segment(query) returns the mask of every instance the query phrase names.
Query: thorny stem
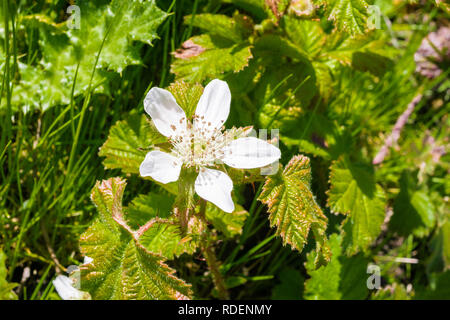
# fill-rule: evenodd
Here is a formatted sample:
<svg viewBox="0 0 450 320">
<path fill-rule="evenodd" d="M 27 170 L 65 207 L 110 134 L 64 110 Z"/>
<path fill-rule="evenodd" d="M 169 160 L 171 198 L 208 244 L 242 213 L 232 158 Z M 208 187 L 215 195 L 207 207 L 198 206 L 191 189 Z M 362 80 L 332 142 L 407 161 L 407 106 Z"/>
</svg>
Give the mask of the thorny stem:
<svg viewBox="0 0 450 320">
<path fill-rule="evenodd" d="M 140 237 L 149 229 L 156 223 L 173 224 L 175 223 L 166 219 L 164 219 L 157 217 L 150 220 L 144 225 L 139 228 L 135 233 L 135 234 L 138 238 Z"/>
<path fill-rule="evenodd" d="M 214 247 L 209 243 L 210 236 L 209 238 L 210 233 L 207 227 L 203 243 L 203 256 L 204 256 L 213 279 L 214 284 L 217 291 L 220 299 L 225 300 L 229 300 L 230 298 L 229 294 L 226 288 L 225 281 L 220 271 L 220 262 L 218 261 L 214 251 Z M 207 224 L 206 217 L 205 218 L 206 201 L 202 199 L 200 205 L 200 210 L 199 215 L 202 220 Z"/>
</svg>

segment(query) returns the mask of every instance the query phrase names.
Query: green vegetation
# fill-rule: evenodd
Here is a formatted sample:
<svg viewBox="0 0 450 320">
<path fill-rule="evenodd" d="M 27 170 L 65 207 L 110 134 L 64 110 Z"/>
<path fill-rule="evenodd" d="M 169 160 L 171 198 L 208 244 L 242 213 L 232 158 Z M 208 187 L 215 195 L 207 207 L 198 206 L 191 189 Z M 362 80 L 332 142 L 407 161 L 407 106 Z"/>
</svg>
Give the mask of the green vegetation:
<svg viewBox="0 0 450 320">
<path fill-rule="evenodd" d="M 37 300 L 60 299 L 52 282 L 59 275 L 67 275 L 69 265 L 80 265 L 80 288 L 95 299 L 450 299 L 450 209 L 449 205 L 450 69 L 450 8 L 444 1 L 402 0 L 136 0 L 20 1 L 1 0 L 0 17 L 0 299 Z M 225 126 L 237 137 L 246 137 L 252 129 L 268 129 L 268 138 L 282 150 L 279 169 L 275 175 L 262 175 L 260 169 L 238 169 L 227 166 L 218 167 L 232 179 L 234 212 L 228 213 L 195 194 L 194 183 L 198 171 L 183 167 L 179 181 L 165 184 L 140 175 L 140 166 L 150 150 L 169 151 L 172 140 L 162 135 L 144 109 L 144 100 L 151 87 L 166 88 L 188 117 L 192 117 L 205 86 L 215 79 L 225 80 L 231 91 L 231 111 Z M 381 278 L 379 289 L 368 286 L 374 274 L 368 266 L 375 265 Z M 81 264 L 87 255 L 94 261 Z M 279 130 L 279 140 L 270 134 Z"/>
</svg>

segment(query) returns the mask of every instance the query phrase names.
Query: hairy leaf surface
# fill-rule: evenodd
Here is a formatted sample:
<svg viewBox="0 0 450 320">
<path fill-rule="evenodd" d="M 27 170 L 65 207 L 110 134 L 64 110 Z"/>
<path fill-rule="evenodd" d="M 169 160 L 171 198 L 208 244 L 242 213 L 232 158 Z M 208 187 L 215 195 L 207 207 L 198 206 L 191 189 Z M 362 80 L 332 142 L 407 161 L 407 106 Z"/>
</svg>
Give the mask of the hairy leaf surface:
<svg viewBox="0 0 450 320">
<path fill-rule="evenodd" d="M 174 276 L 174 271 L 165 264 L 162 256 L 152 253 L 144 247 L 140 241 L 140 234 L 131 230 L 124 220 L 122 208 L 122 199 L 126 181 L 117 177 L 97 183 L 92 192 L 91 197 L 98 210 L 98 216 L 86 232 L 82 234 L 80 241 L 81 252 L 94 260 L 90 263 L 82 266 L 81 271 L 81 290 L 89 292 L 93 299 L 184 299 L 191 296 L 190 286 L 183 281 Z"/>
<path fill-rule="evenodd" d="M 281 169 L 276 175 L 267 177 L 263 188 L 259 198 L 260 201 L 268 205 L 269 216 L 270 224 L 277 227 L 277 234 L 282 237 L 284 244 L 288 243 L 295 249 L 301 251 L 308 237 L 309 232 L 312 228 L 316 242 L 316 250 L 315 263 L 317 267 L 326 264 L 330 258 L 330 253 L 325 232 L 327 227 L 327 219 L 316 201 L 311 189 L 311 171 L 309 158 L 300 155 L 292 158 L 281 173 Z"/>
<path fill-rule="evenodd" d="M 336 26 L 339 31 L 345 31 L 353 35 L 356 34 L 363 34 L 368 28 L 367 20 L 369 15 L 368 10 L 369 2 L 364 0 L 316 0 L 315 2 L 324 6 L 329 20 L 333 20 Z"/>
<path fill-rule="evenodd" d="M 227 73 L 237 72 L 243 70 L 248 64 L 249 59 L 252 58 L 251 47 L 247 42 L 235 43 L 229 40 L 217 37 L 208 34 L 204 34 L 199 36 L 194 36 L 183 44 L 183 48 L 174 55 L 179 58 L 171 65 L 171 72 L 175 74 L 177 79 L 192 82 L 201 82 L 207 79 L 221 78 Z M 186 50 L 190 50 L 195 47 L 195 54 L 190 55 L 186 55 Z"/>
</svg>

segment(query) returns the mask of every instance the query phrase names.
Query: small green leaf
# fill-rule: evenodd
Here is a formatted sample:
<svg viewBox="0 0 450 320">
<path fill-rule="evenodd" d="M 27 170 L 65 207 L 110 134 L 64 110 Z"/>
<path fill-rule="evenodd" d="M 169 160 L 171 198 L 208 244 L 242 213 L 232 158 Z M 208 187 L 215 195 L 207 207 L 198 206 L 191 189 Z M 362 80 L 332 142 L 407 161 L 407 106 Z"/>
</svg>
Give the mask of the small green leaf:
<svg viewBox="0 0 450 320">
<path fill-rule="evenodd" d="M 251 13 L 260 19 L 263 19 L 267 17 L 267 15 L 265 5 L 265 0 L 222 0 L 222 2 L 227 3 L 231 3 Z"/>
<path fill-rule="evenodd" d="M 174 200 L 174 196 L 167 194 L 157 194 L 152 192 L 145 195 L 141 195 L 135 198 L 124 210 L 127 223 L 132 229 L 137 230 L 142 227 L 145 231 L 139 238 L 141 244 L 149 251 L 160 255 L 167 259 L 171 259 L 186 252 L 190 254 L 194 253 L 199 244 L 194 237 L 200 233 L 197 229 L 202 226 L 196 221 L 192 221 L 191 231 L 188 236 L 182 237 L 178 221 L 172 213 L 172 208 Z"/>
<path fill-rule="evenodd" d="M 177 299 L 184 299 L 191 296 L 191 290 L 189 285 L 174 276 L 174 271 L 165 264 L 162 256 L 152 253 L 145 248 L 140 241 L 141 234 L 132 230 L 125 222 L 122 207 L 122 199 L 126 181 L 117 177 L 97 183 L 92 191 L 91 197 L 98 210 L 98 215 L 91 226 L 82 235 L 80 239 L 81 253 L 93 259 L 91 263 L 84 265 L 81 269 L 81 290 L 89 292 L 93 299 Z"/>
<path fill-rule="evenodd" d="M 237 14 L 232 17 L 220 14 L 197 14 L 194 16 L 189 15 L 184 18 L 185 23 L 201 29 L 212 35 L 224 38 L 232 41 L 238 43 L 246 40 L 253 30 L 253 23 L 250 17 L 238 14 Z"/>
<path fill-rule="evenodd" d="M 172 208 L 174 200 L 174 196 L 165 192 L 159 191 L 159 193 L 151 192 L 147 194 L 142 194 L 133 199 L 124 210 L 127 223 L 132 229 L 138 229 L 150 220 L 157 217 L 164 218 L 169 218 L 172 214 Z"/>
<path fill-rule="evenodd" d="M 211 222 L 215 228 L 224 234 L 225 236 L 230 238 L 234 236 L 242 233 L 242 229 L 246 219 L 248 217 L 248 213 L 241 205 L 236 205 L 235 210 L 231 213 L 227 213 L 223 211 L 216 206 L 208 202 L 206 208 L 206 212 L 205 212 L 207 220 Z"/>
<path fill-rule="evenodd" d="M 190 39 L 183 44 L 183 48 L 175 53 L 176 60 L 171 66 L 171 72 L 175 74 L 177 79 L 192 82 L 201 82 L 209 79 L 222 78 L 228 73 L 233 73 L 243 70 L 248 64 L 250 59 L 252 58 L 251 47 L 248 43 L 244 42 L 236 44 L 234 42 L 207 34 L 204 34 Z M 193 53 L 188 53 L 193 50 Z"/>
<path fill-rule="evenodd" d="M 2 250 L 0 248 L 0 300 L 17 300 L 18 298 L 16 294 L 12 291 L 17 285 L 18 284 L 12 283 L 8 283 L 6 279 L 7 277 L 6 260 L 6 256 Z"/>
<path fill-rule="evenodd" d="M 330 253 L 325 232 L 328 220 L 317 203 L 311 189 L 311 171 L 309 158 L 300 155 L 292 158 L 283 171 L 279 170 L 277 174 L 273 176 L 268 176 L 265 183 L 259 198 L 260 201 L 268 205 L 268 210 L 270 214 L 269 218 L 271 226 L 276 226 L 277 230 L 276 234 L 281 236 L 284 244 L 288 243 L 295 249 L 301 251 L 304 245 L 307 240 L 310 229 L 313 231 L 316 242 L 316 254 L 315 263 L 317 267 L 327 263 L 330 258 Z"/>
<path fill-rule="evenodd" d="M 316 270 L 314 259 L 314 255 L 310 253 L 307 256 L 307 261 L 305 265 L 308 273 L 311 278 L 306 281 L 305 286 L 305 291 L 304 295 L 306 299 L 313 300 L 321 300 L 325 299 L 333 300 L 346 299 L 350 300 L 366 298 L 368 292 L 366 283 L 368 275 L 366 272 L 368 262 L 362 254 L 348 257 L 344 254 L 342 246 L 342 236 L 334 234 L 329 237 L 329 242 L 331 249 L 331 261 L 326 265 Z"/>
<path fill-rule="evenodd" d="M 352 67 L 357 70 L 363 71 L 367 71 L 371 73 L 376 76 L 380 77 L 384 75 L 393 65 L 393 61 L 386 57 L 376 53 L 370 52 L 355 52 L 352 57 Z"/>
<path fill-rule="evenodd" d="M 193 84 L 182 81 L 177 81 L 168 86 L 167 90 L 171 92 L 179 105 L 185 112 L 187 117 L 188 118 L 192 117 L 194 113 L 201 96 L 203 92 L 203 87 L 197 83 Z"/>
<path fill-rule="evenodd" d="M 291 42 L 295 45 L 297 50 L 298 50 L 312 59 L 318 55 L 322 51 L 325 44 L 327 40 L 324 32 L 321 26 L 319 21 L 305 20 L 296 19 L 288 16 L 284 16 L 282 20 L 282 24 L 287 36 Z"/>
<path fill-rule="evenodd" d="M 435 274 L 431 275 L 430 286 L 425 288 L 421 287 L 417 288 L 415 299 L 420 300 L 446 300 L 450 299 L 450 271 L 447 271 L 443 273 Z"/>
<path fill-rule="evenodd" d="M 410 300 L 411 296 L 403 284 L 393 283 L 393 284 L 375 291 L 372 295 L 370 300 Z"/>
<path fill-rule="evenodd" d="M 343 222 L 346 235 L 344 243 L 348 243 L 347 253 L 353 254 L 361 249 L 365 249 L 374 241 L 381 231 L 381 226 L 384 220 L 386 203 L 384 191 L 374 180 L 372 167 L 361 164 L 352 164 L 346 157 L 341 157 L 338 161 L 334 162 L 331 168 L 330 179 L 331 187 L 328 193 L 329 197 L 328 204 L 333 212 L 347 215 L 347 219 Z"/>
<path fill-rule="evenodd" d="M 394 202 L 394 213 L 389 224 L 389 229 L 397 232 L 402 236 L 406 236 L 413 234 L 418 237 L 422 237 L 427 236 L 435 224 L 436 220 L 435 215 L 435 208 L 432 201 L 426 191 L 418 189 L 416 182 L 413 177 L 413 173 L 409 171 L 404 171 L 400 179 L 400 192 Z"/>
<path fill-rule="evenodd" d="M 131 112 L 125 120 L 119 121 L 111 127 L 108 138 L 99 151 L 99 156 L 106 157 L 103 162 L 105 168 L 112 169 L 120 169 L 125 173 L 131 173 L 138 174 L 140 165 L 144 158 L 150 146 L 157 144 L 167 142 L 166 138 L 160 134 L 143 113 L 135 112 Z"/>
<path fill-rule="evenodd" d="M 369 3 L 364 0 L 316 0 L 317 3 L 325 6 L 326 14 L 328 15 L 328 19 L 334 21 L 336 26 L 339 31 L 346 31 L 352 35 L 365 33 L 368 29 L 368 25 L 367 20 L 369 15 L 368 10 Z"/>
</svg>

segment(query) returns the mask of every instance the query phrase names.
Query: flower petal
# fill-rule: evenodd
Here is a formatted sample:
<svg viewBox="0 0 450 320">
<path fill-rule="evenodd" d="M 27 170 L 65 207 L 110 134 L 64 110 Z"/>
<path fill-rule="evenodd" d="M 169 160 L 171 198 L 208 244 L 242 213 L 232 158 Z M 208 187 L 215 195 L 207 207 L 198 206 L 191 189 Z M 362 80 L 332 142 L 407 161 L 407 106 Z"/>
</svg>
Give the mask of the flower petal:
<svg viewBox="0 0 450 320">
<path fill-rule="evenodd" d="M 93 262 L 93 258 L 91 258 L 87 256 L 86 257 L 85 255 L 84 260 L 82 265 L 86 265 L 91 263 Z"/>
<path fill-rule="evenodd" d="M 161 183 L 165 184 L 170 182 L 177 181 L 179 176 L 182 164 L 177 158 L 167 153 L 155 150 L 148 153 L 143 161 L 140 166 L 140 175 L 144 177 L 149 176 L 155 180 Z"/>
<path fill-rule="evenodd" d="M 186 131 L 186 117 L 185 113 L 177 103 L 172 94 L 168 91 L 160 88 L 154 87 L 148 93 L 144 101 L 144 109 L 151 117 L 156 127 L 160 133 L 167 137 L 180 135 L 182 131 Z"/>
<path fill-rule="evenodd" d="M 224 148 L 225 156 L 222 161 L 230 167 L 241 169 L 252 169 L 266 166 L 278 160 L 281 156 L 281 152 L 278 148 L 263 140 L 253 137 L 247 137 L 234 140 L 227 146 Z"/>
<path fill-rule="evenodd" d="M 202 198 L 214 204 L 222 210 L 226 212 L 230 213 L 234 211 L 234 203 L 231 197 L 231 193 L 233 186 L 232 180 L 224 172 L 212 169 L 205 168 L 201 168 L 200 172 L 195 182 L 195 190 L 198 195 Z"/>
<path fill-rule="evenodd" d="M 53 279 L 53 284 L 56 290 L 60 296 L 63 300 L 82 300 L 86 299 L 86 292 L 81 291 L 73 287 L 73 281 L 69 277 L 61 275 L 58 275 L 54 281 Z"/>
<path fill-rule="evenodd" d="M 198 128 L 202 128 L 211 131 L 222 126 L 227 119 L 230 111 L 231 95 L 227 82 L 216 79 L 210 82 L 205 88 L 203 93 L 198 103 L 195 113 L 197 120 L 194 125 Z"/>
</svg>

